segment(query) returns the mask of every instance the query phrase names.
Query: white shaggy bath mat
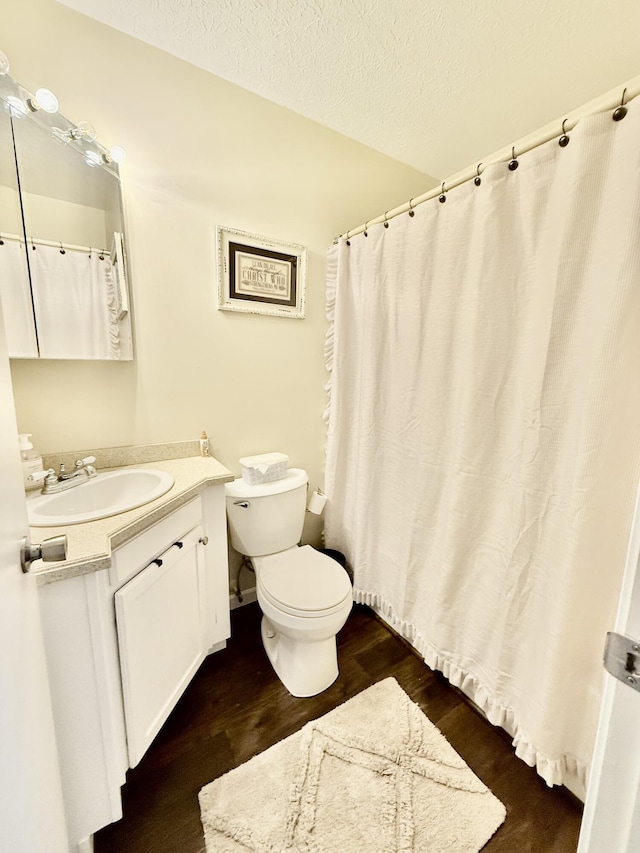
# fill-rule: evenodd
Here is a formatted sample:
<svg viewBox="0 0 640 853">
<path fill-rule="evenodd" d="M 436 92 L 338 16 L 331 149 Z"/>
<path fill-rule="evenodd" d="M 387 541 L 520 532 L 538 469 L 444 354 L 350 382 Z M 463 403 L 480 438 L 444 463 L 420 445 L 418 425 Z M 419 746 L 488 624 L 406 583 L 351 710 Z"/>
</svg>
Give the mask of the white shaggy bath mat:
<svg viewBox="0 0 640 853">
<path fill-rule="evenodd" d="M 501 825 L 506 813 L 503 805 L 474 774 L 435 727 L 392 678 L 386 678 L 254 758 L 204 787 L 199 796 L 207 853 L 283 853 L 289 851 L 317 853 L 477 853 Z"/>
</svg>

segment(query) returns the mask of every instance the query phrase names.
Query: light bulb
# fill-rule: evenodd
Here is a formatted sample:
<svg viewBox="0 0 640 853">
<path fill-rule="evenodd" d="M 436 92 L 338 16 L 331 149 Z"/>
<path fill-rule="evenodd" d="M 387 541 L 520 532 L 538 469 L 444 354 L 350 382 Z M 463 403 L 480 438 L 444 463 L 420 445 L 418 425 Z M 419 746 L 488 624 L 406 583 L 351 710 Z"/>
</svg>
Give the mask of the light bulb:
<svg viewBox="0 0 640 853">
<path fill-rule="evenodd" d="M 88 122 L 83 121 L 78 123 L 77 127 L 81 134 L 83 138 L 89 141 L 95 141 L 97 135 L 94 127 Z"/>
<path fill-rule="evenodd" d="M 0 50 L 0 76 L 8 74 L 10 68 L 10 64 L 8 59 L 5 53 Z"/>
<path fill-rule="evenodd" d="M 101 157 L 97 152 L 89 150 L 85 154 L 85 160 L 88 165 L 93 167 L 101 165 Z"/>
<path fill-rule="evenodd" d="M 122 146 L 118 145 L 113 145 L 110 149 L 109 153 L 110 157 L 114 162 L 119 163 L 125 159 L 127 155 L 126 150 Z"/>
<path fill-rule="evenodd" d="M 9 96 L 6 100 L 6 108 L 12 117 L 19 118 L 28 114 L 28 109 L 25 103 L 21 99 L 16 96 Z"/>
<path fill-rule="evenodd" d="M 39 107 L 47 113 L 56 113 L 59 107 L 59 103 L 55 94 L 48 89 L 44 88 L 40 88 L 36 90 L 35 99 Z"/>
</svg>

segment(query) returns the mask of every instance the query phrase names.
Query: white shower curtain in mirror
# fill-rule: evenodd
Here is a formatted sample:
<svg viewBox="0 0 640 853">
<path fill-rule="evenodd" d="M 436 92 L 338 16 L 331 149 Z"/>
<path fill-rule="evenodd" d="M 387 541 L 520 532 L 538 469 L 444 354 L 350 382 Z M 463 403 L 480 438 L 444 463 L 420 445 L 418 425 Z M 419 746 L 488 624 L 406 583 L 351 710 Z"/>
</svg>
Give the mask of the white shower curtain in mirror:
<svg viewBox="0 0 640 853">
<path fill-rule="evenodd" d="M 29 284 L 29 273 L 24 242 L 5 239 L 0 244 L 0 295 L 8 352 L 11 357 L 30 358 L 38 356 L 33 309 Z"/>
<path fill-rule="evenodd" d="M 430 667 L 440 670 L 514 737 L 516 752 L 551 785 L 573 775 L 584 778 L 591 754 L 603 678 L 602 655 L 606 632 L 613 624 L 640 468 L 640 103 L 635 101 L 623 121 L 613 122 L 610 113 L 581 120 L 564 149 L 555 140 L 521 156 L 515 172 L 502 163 L 485 169 L 479 187 L 472 181 L 418 207 L 413 218 L 405 213 L 329 250 L 327 364 L 329 371 L 326 545 L 344 551 L 354 569 L 357 601 L 372 604 L 415 645 Z"/>
<path fill-rule="evenodd" d="M 29 256 L 40 356 L 44 358 L 73 359 L 118 359 L 120 353 L 117 296 L 111 273 L 111 265 L 107 255 L 96 250 L 65 250 L 63 254 L 58 247 L 30 244 Z"/>
</svg>

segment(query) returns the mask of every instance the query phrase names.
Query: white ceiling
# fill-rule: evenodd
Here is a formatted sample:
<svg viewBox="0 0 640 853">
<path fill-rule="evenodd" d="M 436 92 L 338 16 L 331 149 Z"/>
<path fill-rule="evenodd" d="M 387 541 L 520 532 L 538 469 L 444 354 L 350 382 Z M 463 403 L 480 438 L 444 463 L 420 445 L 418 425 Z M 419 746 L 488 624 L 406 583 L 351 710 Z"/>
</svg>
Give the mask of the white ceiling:
<svg viewBox="0 0 640 853">
<path fill-rule="evenodd" d="M 211 72 L 440 179 L 463 168 L 640 73 L 640 2 L 634 0 L 338 0 L 71 0 L 59 0 L 66 5 Z"/>
</svg>

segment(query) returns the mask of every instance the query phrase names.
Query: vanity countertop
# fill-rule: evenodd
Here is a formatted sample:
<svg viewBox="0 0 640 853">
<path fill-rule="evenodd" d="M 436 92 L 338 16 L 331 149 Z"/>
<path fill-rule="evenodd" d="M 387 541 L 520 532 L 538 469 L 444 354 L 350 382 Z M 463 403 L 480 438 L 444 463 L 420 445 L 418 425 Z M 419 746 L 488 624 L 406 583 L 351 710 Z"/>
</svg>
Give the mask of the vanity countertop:
<svg viewBox="0 0 640 853">
<path fill-rule="evenodd" d="M 88 522 L 66 526 L 48 527 L 31 527 L 30 532 L 32 542 L 41 542 L 45 539 L 66 533 L 68 539 L 67 560 L 57 563 L 43 563 L 39 561 L 33 566 L 31 574 L 36 576 L 38 585 L 65 579 L 105 569 L 110 567 L 112 550 L 127 542 L 195 497 L 207 486 L 226 483 L 234 479 L 233 473 L 214 458 L 198 456 L 125 466 L 121 468 L 146 468 L 166 471 L 174 476 L 175 482 L 171 489 L 160 497 L 144 505 L 110 517 Z"/>
</svg>

